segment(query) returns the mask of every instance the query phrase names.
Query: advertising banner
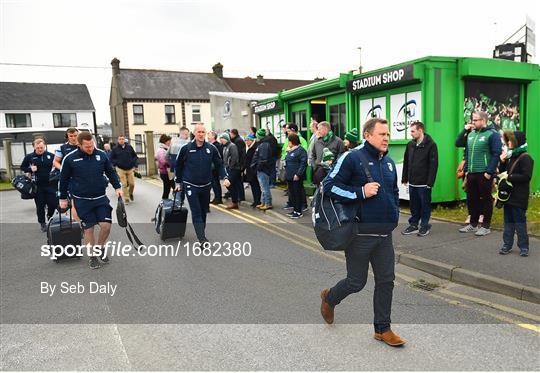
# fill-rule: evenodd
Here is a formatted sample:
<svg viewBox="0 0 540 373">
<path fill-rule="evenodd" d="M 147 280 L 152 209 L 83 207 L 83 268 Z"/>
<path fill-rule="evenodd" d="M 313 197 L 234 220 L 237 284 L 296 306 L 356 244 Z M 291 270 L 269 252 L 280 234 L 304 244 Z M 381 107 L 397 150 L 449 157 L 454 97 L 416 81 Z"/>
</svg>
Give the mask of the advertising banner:
<svg viewBox="0 0 540 373">
<path fill-rule="evenodd" d="M 520 98 L 520 84 L 511 82 L 494 82 L 486 81 L 468 80 L 465 82 L 464 117 L 464 124 L 469 123 L 473 112 L 477 110 L 486 111 L 489 117 L 488 124 L 493 124 L 497 130 L 516 130 L 520 129 L 520 114 L 519 110 Z"/>
</svg>

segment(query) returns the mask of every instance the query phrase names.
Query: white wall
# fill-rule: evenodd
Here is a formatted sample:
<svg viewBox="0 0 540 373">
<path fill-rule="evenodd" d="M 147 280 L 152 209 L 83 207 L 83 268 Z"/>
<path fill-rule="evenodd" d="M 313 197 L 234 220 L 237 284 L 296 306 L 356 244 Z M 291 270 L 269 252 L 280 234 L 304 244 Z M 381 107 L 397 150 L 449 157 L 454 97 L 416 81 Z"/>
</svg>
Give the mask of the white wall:
<svg viewBox="0 0 540 373">
<path fill-rule="evenodd" d="M 42 129 L 54 129 L 53 113 L 76 113 L 77 119 L 77 127 L 90 130 L 93 132 L 94 127 L 93 124 L 93 116 L 92 112 L 86 111 L 87 112 L 67 111 L 40 111 L 20 110 L 14 111 L 2 110 L 0 113 L 0 129 L 4 129 L 7 128 L 5 114 L 15 113 L 18 114 L 30 114 L 32 127 L 37 130 Z M 87 126 L 83 126 L 86 122 Z"/>
</svg>

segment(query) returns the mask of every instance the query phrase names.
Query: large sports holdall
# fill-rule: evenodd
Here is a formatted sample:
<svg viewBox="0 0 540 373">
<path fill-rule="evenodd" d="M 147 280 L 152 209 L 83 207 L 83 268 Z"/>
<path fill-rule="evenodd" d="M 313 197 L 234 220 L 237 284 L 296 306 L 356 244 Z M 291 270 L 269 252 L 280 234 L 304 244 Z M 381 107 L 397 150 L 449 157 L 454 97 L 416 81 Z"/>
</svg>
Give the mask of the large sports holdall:
<svg viewBox="0 0 540 373">
<path fill-rule="evenodd" d="M 82 230 L 80 224 L 72 218 L 71 208 L 68 206 L 69 213 L 69 217 L 63 214 L 63 213 L 59 208 L 49 220 L 47 228 L 47 245 L 52 246 L 51 250 L 55 253 L 59 253 L 59 248 L 55 249 L 54 246 L 59 246 L 63 248 L 62 255 L 54 256 L 57 262 L 65 259 L 74 258 L 80 258 L 77 254 L 82 241 Z"/>
<path fill-rule="evenodd" d="M 33 177 L 31 178 L 25 175 L 18 175 L 12 179 L 11 184 L 16 190 L 20 192 L 22 199 L 33 199 L 37 192 L 37 186 Z"/>
<path fill-rule="evenodd" d="M 172 199 L 164 199 L 160 201 L 155 213 L 155 227 L 156 231 L 160 236 L 161 240 L 165 240 L 171 238 L 183 238 L 185 234 L 187 222 L 188 212 L 187 208 L 183 206 L 182 198 L 180 198 L 180 193 L 175 192 Z"/>
</svg>

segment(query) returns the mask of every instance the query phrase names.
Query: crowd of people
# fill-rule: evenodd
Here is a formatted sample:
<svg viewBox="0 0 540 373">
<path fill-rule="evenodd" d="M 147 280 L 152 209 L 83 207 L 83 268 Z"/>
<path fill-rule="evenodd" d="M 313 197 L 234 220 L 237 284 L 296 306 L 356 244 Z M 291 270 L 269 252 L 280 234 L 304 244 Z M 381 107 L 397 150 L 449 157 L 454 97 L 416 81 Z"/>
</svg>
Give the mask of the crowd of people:
<svg viewBox="0 0 540 373">
<path fill-rule="evenodd" d="M 312 135 L 309 141 L 304 138 L 295 122 L 283 125 L 287 141 L 280 146 L 275 136 L 267 129 L 254 127 L 242 138 L 236 128 L 220 133 L 207 131 L 203 124 L 196 124 L 193 134 L 185 127 L 180 128 L 178 137 L 161 135 L 155 158 L 157 167 L 163 186 L 162 199 L 168 198 L 173 190 L 184 190 L 182 198 L 188 197 L 199 241 L 207 242 L 204 230 L 209 204 L 222 204 L 225 199 L 230 199 L 227 209 L 239 209 L 245 198 L 245 184 L 249 185 L 252 195 L 251 207 L 264 211 L 274 208 L 272 196 L 277 177 L 285 182 L 288 199 L 283 207 L 291 219 L 301 218 L 308 207 L 304 183 L 310 174 L 315 187 L 336 175 L 349 152 L 364 148 L 366 141 L 365 129 L 360 137 L 357 128 L 346 133 L 343 140 L 335 135 L 329 122 L 319 121 L 314 116 L 310 124 Z M 534 160 L 528 155 L 525 134 L 519 131 L 497 131 L 493 124 L 488 125 L 488 113 L 478 110 L 471 113 L 471 122 L 466 124 L 456 140 L 456 146 L 465 148 L 464 159 L 457 171 L 467 195 L 468 221 L 458 232 L 485 236 L 491 232 L 490 226 L 494 205 L 493 191 L 496 183 L 514 191 L 501 205 L 504 209 L 504 233 L 500 254 L 507 254 L 512 250 L 514 233 L 516 233 L 521 256 L 527 256 L 529 250 L 526 223 L 526 213 Z M 411 140 L 405 148 L 401 183 L 408 188 L 411 214 L 408 225 L 401 234 L 424 236 L 431 232 L 431 194 L 438 170 L 438 149 L 434 139 L 426 133 L 424 123 L 417 121 L 409 125 Z M 34 141 L 34 152 L 26 156 L 21 166 L 22 171 L 34 177 L 38 191 L 35 198 L 37 218 L 42 230 L 46 231 L 46 220 L 52 216 L 58 203 L 57 180 L 65 180 L 67 171 L 60 171 L 66 157 L 72 153 L 84 157 L 81 134 L 75 127 L 66 131 L 66 142 L 53 154 L 47 152 L 45 141 L 39 138 Z M 110 164 L 121 185 L 122 195 L 126 203 L 134 200 L 134 173 L 137 169 L 138 159 L 136 152 L 123 136 L 119 136 L 115 147 L 106 146 L 102 152 Z M 99 213 L 92 217 L 81 217 L 77 206 L 85 205 L 82 201 L 104 195 L 101 190 L 90 197 L 77 195 L 72 192 L 78 188 L 75 181 L 70 181 L 66 193 L 60 193 L 63 199 L 69 200 L 74 217 L 89 226 L 108 220 L 108 213 Z M 117 179 L 103 174 L 110 171 L 107 163 L 102 170 L 100 188 Z M 202 149 L 206 154 L 204 163 L 191 155 Z M 226 179 L 227 192 L 223 193 L 221 179 Z M 54 170 L 61 175 L 53 179 Z"/>
</svg>

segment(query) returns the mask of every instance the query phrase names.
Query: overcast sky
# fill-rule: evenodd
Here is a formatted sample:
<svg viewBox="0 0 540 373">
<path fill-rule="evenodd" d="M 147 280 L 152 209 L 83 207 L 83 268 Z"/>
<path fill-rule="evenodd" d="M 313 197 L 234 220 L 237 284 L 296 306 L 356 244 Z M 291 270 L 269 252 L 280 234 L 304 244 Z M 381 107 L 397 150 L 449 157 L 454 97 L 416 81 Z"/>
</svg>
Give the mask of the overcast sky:
<svg viewBox="0 0 540 373">
<path fill-rule="evenodd" d="M 540 7 L 537 1 L 485 1 L 461 0 L 432 2 L 411 0 L 403 1 L 280 0 L 264 1 L 165 0 L 109 1 L 0 0 L 0 63 L 87 66 L 92 68 L 71 68 L 0 65 L 0 80 L 24 82 L 83 83 L 89 87 L 99 123 L 110 121 L 108 102 L 111 76 L 110 62 L 114 56 L 121 60 L 121 67 L 210 72 L 212 65 L 219 61 L 223 64 L 225 77 L 263 76 L 270 78 L 312 79 L 316 77 L 334 78 L 341 72 L 359 68 L 358 46 L 362 46 L 362 65 L 366 71 L 429 55 L 491 57 L 494 45 L 501 43 L 524 23 L 527 15 L 540 25 Z"/>
</svg>

